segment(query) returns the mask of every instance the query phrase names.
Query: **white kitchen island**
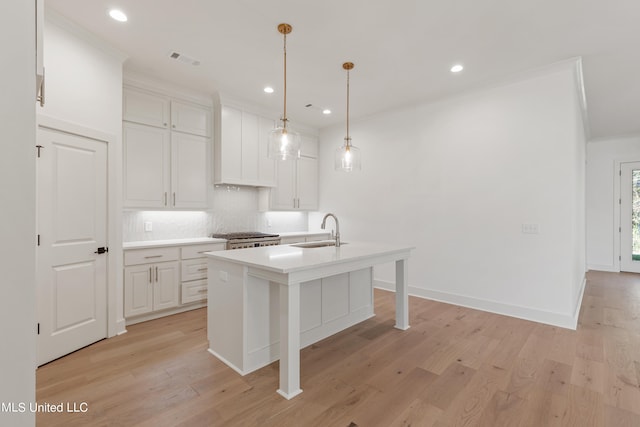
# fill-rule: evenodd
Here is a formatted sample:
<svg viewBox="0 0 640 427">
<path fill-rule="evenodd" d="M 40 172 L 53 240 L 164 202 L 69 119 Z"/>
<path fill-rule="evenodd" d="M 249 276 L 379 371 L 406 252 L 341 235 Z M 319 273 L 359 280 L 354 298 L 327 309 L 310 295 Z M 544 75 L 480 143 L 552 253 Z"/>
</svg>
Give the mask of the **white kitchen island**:
<svg viewBox="0 0 640 427">
<path fill-rule="evenodd" d="M 373 265 L 396 262 L 396 329 L 408 330 L 408 294 L 407 290 L 408 260 L 412 247 L 377 243 L 350 242 L 341 246 L 307 247 L 285 245 L 213 252 L 206 253 L 208 260 L 208 329 L 209 351 L 243 376 L 280 358 L 280 384 L 277 392 L 289 400 L 300 393 L 300 349 L 373 316 Z"/>
</svg>

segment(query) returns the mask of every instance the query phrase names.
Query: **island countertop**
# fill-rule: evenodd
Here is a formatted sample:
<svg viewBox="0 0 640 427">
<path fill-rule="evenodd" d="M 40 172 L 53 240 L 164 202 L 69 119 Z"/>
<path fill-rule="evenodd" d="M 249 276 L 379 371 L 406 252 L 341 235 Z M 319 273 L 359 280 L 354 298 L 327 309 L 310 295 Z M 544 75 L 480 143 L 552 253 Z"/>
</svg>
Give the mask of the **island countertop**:
<svg viewBox="0 0 640 427">
<path fill-rule="evenodd" d="M 342 263 L 348 263 L 362 259 L 390 255 L 395 257 L 399 254 L 404 252 L 408 255 L 414 247 L 410 246 L 384 243 L 368 242 L 354 242 L 350 241 L 338 247 L 332 246 L 306 248 L 289 245 L 270 246 L 205 253 L 207 257 L 245 265 L 251 267 L 283 274 L 319 268 Z"/>
</svg>

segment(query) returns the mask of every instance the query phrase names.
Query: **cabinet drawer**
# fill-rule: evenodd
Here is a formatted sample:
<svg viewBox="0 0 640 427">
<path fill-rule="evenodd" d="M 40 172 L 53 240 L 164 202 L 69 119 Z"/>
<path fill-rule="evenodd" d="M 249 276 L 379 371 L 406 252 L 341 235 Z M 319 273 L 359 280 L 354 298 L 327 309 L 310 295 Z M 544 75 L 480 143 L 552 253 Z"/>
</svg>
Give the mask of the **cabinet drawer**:
<svg viewBox="0 0 640 427">
<path fill-rule="evenodd" d="M 207 299 L 207 280 L 205 279 L 203 280 L 199 280 L 186 283 L 182 283 L 181 302 L 183 304 L 199 301 Z"/>
<path fill-rule="evenodd" d="M 226 243 L 210 243 L 212 244 L 192 245 L 182 247 L 182 259 L 201 258 L 203 257 L 203 253 L 206 252 L 225 250 L 226 246 Z"/>
<path fill-rule="evenodd" d="M 199 279 L 207 279 L 207 258 L 198 258 L 196 259 L 182 260 L 182 272 L 181 277 L 182 281 L 187 281 Z"/>
<path fill-rule="evenodd" d="M 180 249 L 177 247 L 164 247 L 160 248 L 127 250 L 124 253 L 124 266 L 152 263 L 178 260 L 180 255 Z"/>
</svg>

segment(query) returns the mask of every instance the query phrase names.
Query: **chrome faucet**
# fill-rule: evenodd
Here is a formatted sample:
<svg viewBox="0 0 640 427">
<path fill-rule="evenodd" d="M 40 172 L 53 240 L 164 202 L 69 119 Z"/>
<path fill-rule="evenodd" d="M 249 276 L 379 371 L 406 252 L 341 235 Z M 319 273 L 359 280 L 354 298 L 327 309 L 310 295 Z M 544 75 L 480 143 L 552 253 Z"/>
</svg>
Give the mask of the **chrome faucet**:
<svg viewBox="0 0 640 427">
<path fill-rule="evenodd" d="M 322 220 L 321 229 L 325 229 L 326 225 L 326 221 L 328 217 L 333 217 L 335 221 L 336 225 L 335 241 L 335 245 L 336 247 L 340 247 L 340 239 L 339 222 L 337 217 L 332 213 L 327 213 Z"/>
</svg>

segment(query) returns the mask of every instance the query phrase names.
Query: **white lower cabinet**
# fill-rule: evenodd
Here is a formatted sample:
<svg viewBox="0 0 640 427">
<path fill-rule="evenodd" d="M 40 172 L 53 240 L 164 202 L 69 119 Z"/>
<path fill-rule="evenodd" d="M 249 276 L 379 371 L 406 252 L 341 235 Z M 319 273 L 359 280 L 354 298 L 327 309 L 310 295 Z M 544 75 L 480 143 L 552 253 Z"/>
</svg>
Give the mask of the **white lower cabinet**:
<svg viewBox="0 0 640 427">
<path fill-rule="evenodd" d="M 207 300 L 207 259 L 203 257 L 203 253 L 221 250 L 225 250 L 227 244 L 223 243 L 213 243 L 215 244 L 194 245 L 186 246 L 181 248 L 181 262 L 182 266 L 181 281 L 181 305 Z"/>
<path fill-rule="evenodd" d="M 225 261 L 209 260 L 213 273 L 209 283 L 210 289 L 218 298 L 209 301 L 208 310 L 209 322 L 216 321 L 216 327 L 209 327 L 208 334 L 210 346 L 214 345 L 217 353 L 244 375 L 271 363 L 279 358 L 280 308 L 280 285 L 248 274 L 245 266 Z M 373 316 L 373 281 L 372 267 L 300 283 L 300 349 Z"/>
<path fill-rule="evenodd" d="M 207 299 L 207 260 L 202 256 L 204 252 L 225 250 L 225 243 L 211 243 L 180 246 L 162 247 L 139 249 L 125 249 L 124 256 L 124 316 L 129 324 L 151 319 L 203 306 Z"/>
<path fill-rule="evenodd" d="M 124 286 L 125 290 L 124 303 L 125 317 L 130 317 L 165 309 L 175 307 L 179 304 L 178 286 L 179 272 L 179 261 L 173 261 L 154 264 L 147 264 L 125 267 L 125 275 Z"/>
</svg>

